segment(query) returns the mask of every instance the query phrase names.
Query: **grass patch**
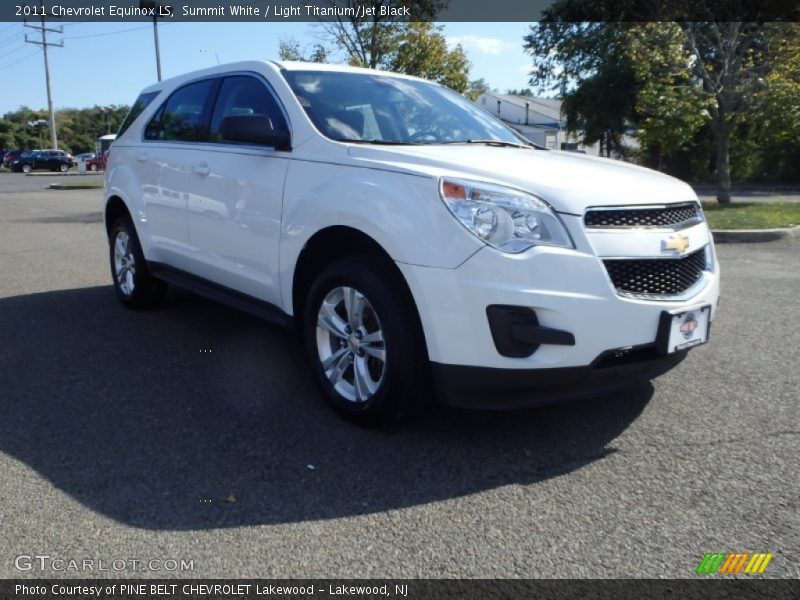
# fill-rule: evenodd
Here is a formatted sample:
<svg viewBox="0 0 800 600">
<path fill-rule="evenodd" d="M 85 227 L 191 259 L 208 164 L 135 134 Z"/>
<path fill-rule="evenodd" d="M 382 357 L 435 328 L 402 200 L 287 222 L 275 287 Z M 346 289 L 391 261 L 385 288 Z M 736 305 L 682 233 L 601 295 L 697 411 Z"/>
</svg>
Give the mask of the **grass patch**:
<svg viewBox="0 0 800 600">
<path fill-rule="evenodd" d="M 703 208 L 710 228 L 719 230 L 787 228 L 800 225 L 800 203 L 786 202 L 765 202 L 763 203 L 737 203 L 725 205 L 720 205 L 716 203 L 703 203 Z"/>
<path fill-rule="evenodd" d="M 54 183 L 49 186 L 50 189 L 62 190 L 65 189 L 103 189 L 103 182 L 91 181 L 77 181 L 71 182 L 59 183 Z"/>
</svg>

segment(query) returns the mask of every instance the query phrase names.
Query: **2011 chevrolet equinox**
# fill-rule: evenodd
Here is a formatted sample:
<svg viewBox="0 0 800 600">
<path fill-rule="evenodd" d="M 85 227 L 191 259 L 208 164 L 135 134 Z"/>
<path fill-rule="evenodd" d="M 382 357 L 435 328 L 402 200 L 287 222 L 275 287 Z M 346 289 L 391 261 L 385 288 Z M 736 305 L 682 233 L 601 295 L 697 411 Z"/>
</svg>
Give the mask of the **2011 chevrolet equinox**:
<svg viewBox="0 0 800 600">
<path fill-rule="evenodd" d="M 369 70 L 317 64 L 257 61 L 219 66 L 146 87 L 125 120 L 110 153 L 105 179 L 105 215 L 115 293 L 127 307 L 152 307 L 164 297 L 168 281 L 272 320 L 299 327 L 316 381 L 336 410 L 359 421 L 393 421 L 422 407 L 431 383 L 440 402 L 467 407 L 510 408 L 602 393 L 658 376 L 680 362 L 692 346 L 706 342 L 719 295 L 719 271 L 711 236 L 693 189 L 676 179 L 622 162 L 535 148 L 507 126 L 449 89 L 417 78 Z"/>
</svg>

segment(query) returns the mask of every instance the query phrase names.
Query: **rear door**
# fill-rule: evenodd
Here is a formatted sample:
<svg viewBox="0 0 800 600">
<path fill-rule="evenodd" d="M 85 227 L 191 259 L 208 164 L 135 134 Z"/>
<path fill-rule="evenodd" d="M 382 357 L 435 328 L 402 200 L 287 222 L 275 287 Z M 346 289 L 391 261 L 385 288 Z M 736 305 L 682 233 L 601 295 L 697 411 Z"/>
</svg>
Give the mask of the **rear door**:
<svg viewBox="0 0 800 600">
<path fill-rule="evenodd" d="M 186 211 L 193 178 L 192 166 L 196 161 L 194 156 L 197 142 L 205 137 L 206 124 L 211 101 L 218 79 L 212 78 L 185 84 L 174 91 L 155 114 L 144 129 L 144 139 L 140 147 L 134 151 L 134 158 L 147 220 L 153 259 L 181 269 L 190 270 L 193 264 Z"/>
<path fill-rule="evenodd" d="M 46 151 L 39 153 L 35 160 L 35 168 L 47 169 L 51 169 L 55 168 L 56 158 L 56 151 Z"/>
<path fill-rule="evenodd" d="M 239 143 L 224 139 L 220 132 L 221 121 L 228 116 L 262 115 L 270 119 L 275 129 L 288 130 L 287 119 L 273 92 L 259 75 L 243 73 L 224 77 L 220 84 L 209 126 L 208 143 L 199 145 L 192 157 L 188 203 L 189 227 L 191 242 L 199 262 L 198 270 L 204 278 L 276 305 L 280 302 L 278 279 L 278 253 L 283 186 L 291 153 L 270 146 L 251 143 Z"/>
</svg>

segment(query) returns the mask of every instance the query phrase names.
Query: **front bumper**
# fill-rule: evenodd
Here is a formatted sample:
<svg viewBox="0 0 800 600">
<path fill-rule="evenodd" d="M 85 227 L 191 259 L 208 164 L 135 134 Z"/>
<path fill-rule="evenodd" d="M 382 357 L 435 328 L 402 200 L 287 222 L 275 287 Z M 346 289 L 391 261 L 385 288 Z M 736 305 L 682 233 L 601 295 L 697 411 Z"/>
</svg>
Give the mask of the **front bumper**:
<svg viewBox="0 0 800 600">
<path fill-rule="evenodd" d="M 501 369 L 432 363 L 432 374 L 437 397 L 441 403 L 459 408 L 501 410 L 536 406 L 580 399 L 618 391 L 650 380 L 673 368 L 687 356 L 688 350 L 666 355 L 657 355 L 652 347 L 631 350 L 630 359 L 611 352 L 600 357 L 591 365 L 584 367 L 569 367 L 545 369 Z"/>
<path fill-rule="evenodd" d="M 460 398 L 470 389 L 479 389 L 490 398 L 495 397 L 498 407 L 505 406 L 503 399 L 488 394 L 488 388 L 526 389 L 530 404 L 536 404 L 536 389 L 560 388 L 553 399 L 570 394 L 557 381 L 560 371 L 566 381 L 578 381 L 577 395 L 605 391 L 617 380 L 624 385 L 661 374 L 679 362 L 685 353 L 670 358 L 640 355 L 640 365 L 627 364 L 623 370 L 597 369 L 597 361 L 609 353 L 625 349 L 646 349 L 655 347 L 662 312 L 694 309 L 703 306 L 710 306 L 713 321 L 719 294 L 718 267 L 710 237 L 704 224 L 688 234 L 701 247 L 708 244 L 711 268 L 704 275 L 701 284 L 679 299 L 643 299 L 619 295 L 611 283 L 598 250 L 599 244 L 608 244 L 608 239 L 591 240 L 582 229 L 579 218 L 564 217 L 577 249 L 536 247 L 517 255 L 504 254 L 490 247 L 483 247 L 455 270 L 399 264 L 414 297 L 425 333 L 429 356 L 440 379 L 450 381 Z M 492 337 L 486 310 L 491 305 L 519 306 L 534 310 L 540 326 L 573 334 L 574 345 L 542 344 L 528 357 L 501 356 Z M 649 251 L 641 235 L 630 236 L 633 257 Z M 484 385 L 479 374 L 482 369 L 492 385 Z M 513 391 L 507 403 L 518 405 Z M 622 244 L 625 236 L 621 235 L 612 242 Z M 445 400 L 455 396 L 442 393 Z M 468 386 L 458 381 L 472 381 Z M 592 381 L 584 386 L 583 378 Z"/>
</svg>

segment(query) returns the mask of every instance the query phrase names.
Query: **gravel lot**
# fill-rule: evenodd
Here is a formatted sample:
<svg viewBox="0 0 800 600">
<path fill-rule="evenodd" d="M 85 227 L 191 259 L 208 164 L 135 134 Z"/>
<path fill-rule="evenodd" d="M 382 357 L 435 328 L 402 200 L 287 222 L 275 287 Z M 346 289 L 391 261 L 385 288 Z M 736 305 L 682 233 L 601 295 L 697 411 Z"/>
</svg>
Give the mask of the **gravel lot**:
<svg viewBox="0 0 800 600">
<path fill-rule="evenodd" d="M 126 576 L 266 577 L 690 577 L 706 551 L 759 551 L 776 553 L 765 575 L 800 578 L 799 439 L 800 431 L 800 245 L 791 242 L 719 246 L 724 279 L 722 302 L 709 345 L 694 350 L 676 370 L 631 393 L 542 409 L 494 415 L 437 408 L 423 420 L 392 430 L 363 430 L 341 421 L 325 406 L 307 374 L 300 352 L 287 332 L 174 289 L 163 309 L 136 313 L 119 306 L 110 287 L 99 190 L 59 192 L 42 190 L 55 179 L 0 175 L 0 576 L 93 576 L 89 573 L 15 570 L 15 556 L 41 553 L 61 558 L 193 560 L 193 572 L 123 572 Z"/>
</svg>

